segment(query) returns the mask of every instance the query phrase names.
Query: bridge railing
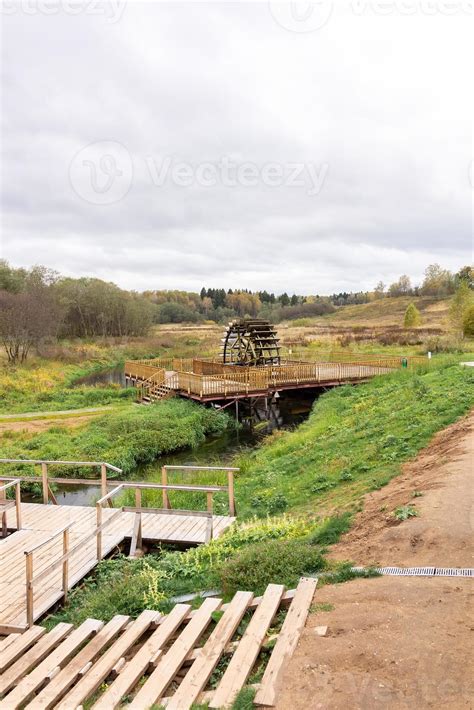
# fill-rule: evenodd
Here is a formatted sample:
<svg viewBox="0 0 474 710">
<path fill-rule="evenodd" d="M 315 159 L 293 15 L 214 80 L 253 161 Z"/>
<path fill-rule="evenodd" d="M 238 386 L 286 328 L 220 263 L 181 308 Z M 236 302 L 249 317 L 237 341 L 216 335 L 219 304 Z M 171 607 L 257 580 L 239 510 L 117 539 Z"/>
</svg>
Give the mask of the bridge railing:
<svg viewBox="0 0 474 710">
<path fill-rule="evenodd" d="M 49 483 L 66 483 L 72 485 L 100 485 L 102 495 L 107 494 L 107 472 L 112 471 L 116 473 L 123 473 L 122 469 L 106 462 L 87 462 L 79 461 L 16 459 L 7 459 L 1 458 L 0 464 L 31 465 L 41 467 L 41 480 L 43 500 L 44 505 L 49 503 L 50 497 L 54 504 L 58 504 Z M 80 479 L 51 477 L 49 474 L 49 466 L 53 465 L 58 466 L 67 466 L 100 468 L 101 479 Z M 21 482 L 40 482 L 36 476 L 15 476 L 15 478 Z"/>
</svg>

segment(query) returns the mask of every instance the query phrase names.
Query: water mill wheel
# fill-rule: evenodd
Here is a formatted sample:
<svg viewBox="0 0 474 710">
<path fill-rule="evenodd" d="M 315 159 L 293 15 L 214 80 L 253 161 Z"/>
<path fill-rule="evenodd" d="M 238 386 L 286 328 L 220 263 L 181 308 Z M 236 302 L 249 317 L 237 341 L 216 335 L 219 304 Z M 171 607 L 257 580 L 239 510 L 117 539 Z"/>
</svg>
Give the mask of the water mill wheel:
<svg viewBox="0 0 474 710">
<path fill-rule="evenodd" d="M 240 319 L 230 322 L 222 340 L 221 353 L 223 362 L 229 364 L 249 366 L 280 364 L 280 351 L 279 340 L 273 326 L 267 320 L 253 319 Z"/>
</svg>

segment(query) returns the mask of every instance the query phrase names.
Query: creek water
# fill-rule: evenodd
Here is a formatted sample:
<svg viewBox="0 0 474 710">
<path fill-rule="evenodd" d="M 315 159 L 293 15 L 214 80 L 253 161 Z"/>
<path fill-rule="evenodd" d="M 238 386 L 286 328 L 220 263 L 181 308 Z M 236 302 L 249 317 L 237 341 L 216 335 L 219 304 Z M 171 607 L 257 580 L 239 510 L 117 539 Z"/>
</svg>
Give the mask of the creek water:
<svg viewBox="0 0 474 710">
<path fill-rule="evenodd" d="M 230 465 L 236 455 L 246 450 L 257 448 L 267 433 L 276 428 L 290 429 L 295 427 L 306 419 L 310 412 L 312 404 L 317 396 L 317 392 L 312 390 L 298 391 L 297 396 L 286 392 L 276 400 L 270 421 L 244 422 L 240 427 L 230 428 L 221 434 L 207 437 L 205 441 L 195 448 L 182 450 L 161 456 L 151 463 L 139 466 L 127 479 L 144 481 L 161 482 L 161 466 L 166 465 L 200 465 L 213 466 Z M 100 497 L 100 488 L 96 486 L 62 485 L 54 492 L 59 503 L 73 505 L 91 505 Z M 125 386 L 125 379 L 122 368 L 116 368 L 92 374 L 77 380 L 74 385 L 84 385 L 97 386 L 111 384 Z M 230 414 L 235 414 L 232 405 L 228 410 Z"/>
</svg>

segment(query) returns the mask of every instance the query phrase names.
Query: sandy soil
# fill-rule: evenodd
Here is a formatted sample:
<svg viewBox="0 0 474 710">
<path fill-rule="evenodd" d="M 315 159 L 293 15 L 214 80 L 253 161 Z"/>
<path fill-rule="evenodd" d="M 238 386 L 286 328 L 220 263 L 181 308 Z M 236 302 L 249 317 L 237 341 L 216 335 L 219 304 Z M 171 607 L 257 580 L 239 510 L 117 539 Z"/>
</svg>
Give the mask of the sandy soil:
<svg viewBox="0 0 474 710">
<path fill-rule="evenodd" d="M 474 683 L 472 669 L 474 665 L 474 579 L 381 577 L 369 580 L 357 580 L 338 586 L 326 586 L 316 591 L 314 605 L 332 605 L 311 614 L 297 649 L 287 668 L 277 710 L 339 709 L 350 710 L 444 708 L 474 708 Z M 339 559 L 351 559 L 361 564 L 372 563 L 472 567 L 473 563 L 472 525 L 473 519 L 473 449 L 474 413 L 441 432 L 415 461 L 405 467 L 403 474 L 384 488 L 367 496 L 364 511 L 358 516 L 354 527 L 333 550 L 332 557 Z M 388 512 L 405 503 L 415 504 L 421 516 L 396 525 Z M 315 626 L 328 625 L 328 634 L 322 638 L 315 633 Z M 413 489 L 423 491 L 423 497 L 412 498 Z"/>
</svg>

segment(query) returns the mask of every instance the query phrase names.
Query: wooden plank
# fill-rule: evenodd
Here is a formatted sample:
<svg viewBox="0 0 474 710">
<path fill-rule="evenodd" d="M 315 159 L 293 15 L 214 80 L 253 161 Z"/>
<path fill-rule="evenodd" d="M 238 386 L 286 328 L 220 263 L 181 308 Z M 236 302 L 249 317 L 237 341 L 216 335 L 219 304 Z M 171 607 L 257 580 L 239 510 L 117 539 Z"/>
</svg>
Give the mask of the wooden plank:
<svg viewBox="0 0 474 710">
<path fill-rule="evenodd" d="M 1 710 L 15 710 L 19 707 L 24 705 L 31 697 L 45 682 L 49 680 L 57 667 L 67 662 L 75 653 L 79 647 L 101 627 L 102 622 L 93 619 L 89 619 L 84 622 L 76 629 L 44 660 L 31 672 L 23 678 L 20 682 L 0 703 Z"/>
<path fill-rule="evenodd" d="M 20 634 L 18 633 L 11 633 L 3 639 L 1 640 L 0 645 L 0 653 L 4 651 L 14 640 L 20 636 Z"/>
<path fill-rule="evenodd" d="M 96 635 L 51 681 L 26 707 L 30 710 L 49 710 L 69 689 L 81 675 L 83 670 L 93 662 L 106 645 L 116 637 L 124 628 L 128 622 L 130 617 L 122 615 L 115 615 Z"/>
<path fill-rule="evenodd" d="M 182 623 L 191 609 L 190 605 L 177 604 L 145 643 L 135 656 L 131 659 L 117 679 L 113 681 L 107 690 L 93 706 L 94 710 L 112 710 L 120 705 L 122 697 L 132 690 L 140 678 L 149 667 L 151 659 L 156 658 L 157 654 Z"/>
<path fill-rule="evenodd" d="M 137 694 L 130 706 L 130 710 L 142 710 L 155 704 L 162 695 L 176 674 L 195 644 L 212 620 L 212 613 L 220 607 L 221 599 L 210 598 L 205 600 L 192 619 L 159 663 L 156 668 Z"/>
<path fill-rule="evenodd" d="M 314 595 L 318 580 L 313 578 L 302 578 L 299 583 L 271 656 L 254 701 L 255 705 L 265 705 L 270 706 L 275 705 L 278 698 L 278 691 L 284 669 L 295 649 L 305 624 L 309 609 Z"/>
<path fill-rule="evenodd" d="M 10 665 L 0 677 L 0 697 L 4 695 L 27 673 L 32 669 L 32 667 L 39 663 L 62 641 L 72 628 L 72 624 L 59 623 L 48 633 L 42 636 L 39 641 L 17 660 L 14 664 Z"/>
<path fill-rule="evenodd" d="M 59 710 L 70 710 L 79 706 L 95 692 L 121 657 L 125 655 L 149 627 L 151 623 L 157 620 L 159 615 L 156 611 L 144 610 L 139 616 L 127 629 L 123 634 L 93 666 L 56 707 Z"/>
<path fill-rule="evenodd" d="M 283 585 L 270 584 L 267 588 L 262 600 L 252 618 L 218 686 L 210 705 L 211 708 L 227 708 L 231 706 L 236 696 L 243 686 L 251 672 L 259 653 L 267 632 L 278 610 L 285 589 Z"/>
<path fill-rule="evenodd" d="M 169 710 L 182 710 L 189 708 L 198 699 L 199 695 L 206 685 L 223 652 L 234 634 L 240 622 L 253 598 L 253 593 L 239 591 L 235 595 L 224 614 L 204 646 L 202 653 L 194 663 L 168 705 Z"/>
<path fill-rule="evenodd" d="M 46 632 L 46 629 L 37 626 L 33 626 L 20 636 L 15 639 L 5 650 L 0 653 L 0 672 L 3 672 L 7 667 L 13 663 L 34 643 Z"/>
</svg>

